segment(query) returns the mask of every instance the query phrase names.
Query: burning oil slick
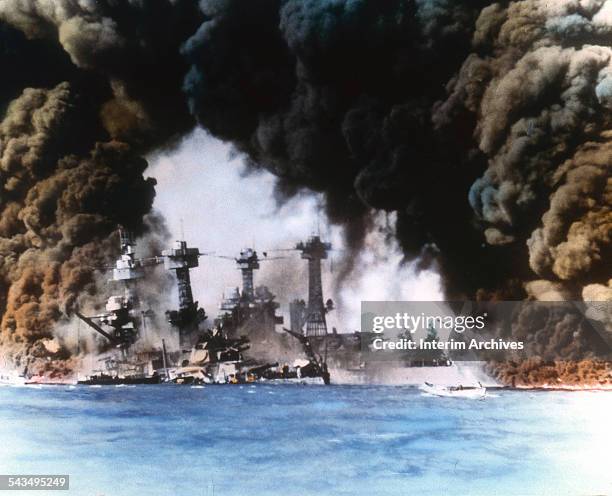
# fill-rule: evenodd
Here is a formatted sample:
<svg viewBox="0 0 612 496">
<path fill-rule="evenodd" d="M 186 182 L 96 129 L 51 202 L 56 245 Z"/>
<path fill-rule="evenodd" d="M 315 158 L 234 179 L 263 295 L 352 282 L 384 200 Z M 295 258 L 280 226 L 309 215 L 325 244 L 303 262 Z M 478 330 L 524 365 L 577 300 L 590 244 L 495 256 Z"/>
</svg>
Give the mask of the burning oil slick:
<svg viewBox="0 0 612 496">
<path fill-rule="evenodd" d="M 246 154 L 254 168 L 265 168 L 277 176 L 279 199 L 306 188 L 324 193 L 328 218 L 345 226 L 350 248 L 344 274 L 361 270 L 353 264 L 372 226 L 372 210 L 396 211 L 395 235 L 406 258 L 440 270 L 448 298 L 518 298 L 611 299 L 612 283 L 612 138 L 612 6 L 603 0 L 476 2 L 420 0 L 386 2 L 307 0 L 113 2 L 64 0 L 7 0 L 0 4 L 0 66 L 4 69 L 0 90 L 0 307 L 2 311 L 0 345 L 18 365 L 31 356 L 34 368 L 56 367 L 61 374 L 74 365 L 68 348 L 56 345 L 52 337 L 74 310 L 100 291 L 91 267 L 109 263 L 115 244 L 112 233 L 118 223 L 140 234 L 155 232 L 143 222 L 154 200 L 154 181 L 143 177 L 146 153 L 168 147 L 197 123 Z M 528 370 L 499 364 L 495 373 L 507 380 L 515 372 L 531 384 L 551 374 L 550 368 L 527 364 Z M 604 377 L 601 367 L 586 363 L 553 367 L 561 381 L 580 369 L 579 378 Z"/>
</svg>

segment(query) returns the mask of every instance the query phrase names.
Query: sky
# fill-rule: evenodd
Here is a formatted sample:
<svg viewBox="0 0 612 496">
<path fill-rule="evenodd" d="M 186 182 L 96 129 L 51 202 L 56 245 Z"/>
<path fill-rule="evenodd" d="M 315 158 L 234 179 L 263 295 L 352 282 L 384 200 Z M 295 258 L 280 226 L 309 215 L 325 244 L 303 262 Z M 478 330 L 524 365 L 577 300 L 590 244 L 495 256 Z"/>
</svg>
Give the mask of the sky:
<svg viewBox="0 0 612 496">
<path fill-rule="evenodd" d="M 338 289 L 333 286 L 335 271 L 343 254 L 343 232 L 341 227 L 329 225 L 320 207 L 321 195 L 306 191 L 280 206 L 274 198 L 275 178 L 268 172 L 248 172 L 241 155 L 234 152 L 231 146 L 210 136 L 201 129 L 196 129 L 176 147 L 149 157 L 149 167 L 145 174 L 157 179 L 154 208 L 163 214 L 173 239 L 185 238 L 190 246 L 195 246 L 202 252 L 235 257 L 243 247 L 254 247 L 260 254 L 268 250 L 293 248 L 297 242 L 319 232 L 325 241 L 331 241 L 334 250 L 323 264 L 324 299 L 333 299 L 337 308 L 329 314 L 328 324 L 341 332 L 351 332 L 359 328 L 360 300 L 443 300 L 439 274 L 429 271 L 415 273 L 413 264 L 402 264 L 401 251 L 376 228 L 367 237 L 364 250 L 359 257 L 359 273 L 353 273 Z M 255 273 L 255 285 L 266 284 L 276 296 L 288 326 L 288 302 L 295 298 L 307 298 L 306 262 L 294 251 L 273 253 L 287 258 L 260 263 L 262 268 Z M 194 296 L 212 318 L 216 315 L 221 296 L 226 288 L 240 286 L 240 273 L 233 261 L 204 255 L 200 260 L 200 267 L 191 271 Z M 381 213 L 376 219 L 381 229 L 394 219 Z"/>
</svg>

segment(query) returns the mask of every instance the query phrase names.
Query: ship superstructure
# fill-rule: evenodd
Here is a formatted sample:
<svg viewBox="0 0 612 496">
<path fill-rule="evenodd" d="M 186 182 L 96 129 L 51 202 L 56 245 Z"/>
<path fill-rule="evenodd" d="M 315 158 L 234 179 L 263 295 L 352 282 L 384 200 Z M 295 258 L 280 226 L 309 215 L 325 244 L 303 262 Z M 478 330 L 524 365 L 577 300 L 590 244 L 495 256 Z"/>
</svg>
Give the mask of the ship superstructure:
<svg viewBox="0 0 612 496">
<path fill-rule="evenodd" d="M 136 258 L 135 243 L 132 233 L 124 229 L 119 229 L 120 255 L 112 269 L 112 276 L 109 282 L 118 290 L 118 294 L 110 295 L 105 304 L 106 312 L 88 317 L 77 311 L 76 315 L 93 329 L 108 340 L 110 344 L 119 349 L 125 358 L 130 347 L 137 340 L 145 311 L 140 308 L 140 301 L 138 297 L 137 284 L 145 275 L 145 267 L 160 263 L 159 258 Z"/>
<path fill-rule="evenodd" d="M 242 288 L 227 288 L 219 308 L 220 311 L 215 323 L 229 338 L 238 338 L 242 336 L 248 336 L 251 343 L 250 356 L 264 361 L 281 359 L 280 355 L 293 353 L 292 344 L 281 332 L 277 332 L 277 326 L 283 323 L 283 317 L 277 314 L 280 304 L 275 300 L 275 296 L 266 285 L 256 286 L 254 282 L 254 271 L 260 268 L 260 263 L 280 259 L 285 257 L 268 257 L 266 251 L 261 258 L 253 248 L 243 248 L 236 257 L 218 255 L 218 258 L 233 260 L 241 273 Z"/>
<path fill-rule="evenodd" d="M 192 346 L 197 339 L 200 324 L 206 319 L 206 314 L 203 308 L 199 307 L 198 302 L 193 299 L 190 276 L 190 270 L 199 266 L 199 257 L 202 255 L 197 248 L 188 247 L 186 241 L 176 241 L 172 248 L 162 251 L 163 264 L 166 270 L 175 271 L 178 291 L 178 309 L 165 311 L 168 321 L 177 332 L 180 349 Z"/>
<path fill-rule="evenodd" d="M 335 308 L 332 300 L 323 298 L 322 263 L 333 247 L 316 234 L 288 249 L 270 250 L 298 252 L 308 265 L 308 285 L 306 298 L 290 302 L 290 328 L 282 327 L 283 317 L 277 314 L 280 306 L 272 292 L 266 285 L 255 285 L 255 273 L 262 263 L 287 257 L 268 256 L 268 251 L 257 252 L 254 248 L 244 248 L 235 256 L 214 255 L 201 252 L 180 239 L 169 248 L 150 258 L 138 258 L 133 235 L 121 229 L 119 235 L 120 255 L 112 267 L 108 267 L 112 274 L 109 284 L 115 291 L 106 301 L 104 313 L 86 316 L 77 311 L 77 316 L 107 341 L 105 354 L 99 357 L 99 372 L 85 381 L 89 384 L 108 384 L 172 382 L 186 384 L 244 383 L 261 380 L 330 383 L 328 366 L 361 373 L 368 370 L 368 363 L 362 350 L 372 338 L 368 333 L 338 333 L 335 328 L 328 332 L 328 313 Z M 194 298 L 190 271 L 199 268 L 199 257 L 205 255 L 233 261 L 241 275 L 241 285 L 225 290 L 216 319 L 208 328 L 206 313 Z M 139 294 L 154 268 L 162 266 L 175 276 L 178 306 L 165 312 L 165 319 L 160 317 L 160 308 L 148 308 L 147 297 L 140 299 Z M 403 367 L 449 365 L 449 360 L 430 360 L 418 356 L 419 360 L 403 363 Z M 283 270 L 292 270 L 292 260 Z"/>
<path fill-rule="evenodd" d="M 172 353 L 174 361 L 181 360 L 181 349 L 185 347 L 187 354 L 198 338 L 199 326 L 206 318 L 205 312 L 193 298 L 189 270 L 198 266 L 198 257 L 202 255 L 197 248 L 190 248 L 185 241 L 178 241 L 169 249 L 164 251 L 158 256 L 147 258 L 136 258 L 136 244 L 130 232 L 120 228 L 119 233 L 120 255 L 113 266 L 108 268 L 113 274 L 108 284 L 118 292 L 108 297 L 105 307 L 106 312 L 96 315 L 86 316 L 77 310 L 76 315 L 92 329 L 105 338 L 111 346 L 119 351 L 119 355 L 111 353 L 100 360 L 103 364 L 99 373 L 92 379 L 92 383 L 115 381 L 120 380 L 149 383 L 152 377 L 159 378 L 159 370 L 168 375 L 167 363 L 170 359 L 161 343 L 156 346 L 145 343 L 137 348 L 135 345 L 144 341 L 147 328 L 147 320 L 151 320 L 151 326 L 159 327 L 156 309 L 144 308 L 138 296 L 139 285 L 147 276 L 147 268 L 163 265 L 166 269 L 175 273 L 178 292 L 178 309 L 166 311 L 166 317 L 170 327 L 167 334 L 171 341 L 176 341 L 176 350 Z"/>
<path fill-rule="evenodd" d="M 206 255 L 181 239 L 155 257 L 137 258 L 135 238 L 128 232 L 120 229 L 119 236 L 121 254 L 113 266 L 108 268 L 113 274 L 108 284 L 117 291 L 107 299 L 104 313 L 87 316 L 77 311 L 77 316 L 106 340 L 110 349 L 98 359 L 99 371 L 82 382 L 88 384 L 144 384 L 168 381 L 179 383 L 238 383 L 265 380 L 299 381 L 312 380 L 329 383 L 329 376 L 324 357 L 314 351 L 309 339 L 301 333 L 285 333 L 279 326 L 284 320 L 277 313 L 279 306 L 268 286 L 254 284 L 254 273 L 263 261 L 270 261 L 286 257 L 268 257 L 265 251 L 262 259 L 253 248 L 244 248 L 237 257 L 218 256 L 234 261 L 241 273 L 242 288 L 230 288 L 220 306 L 220 312 L 211 329 L 205 328 L 206 313 L 194 299 L 189 270 L 199 267 L 199 256 Z M 158 318 L 159 308 L 145 308 L 139 298 L 139 285 L 150 275 L 148 270 L 161 265 L 175 275 L 179 308 L 165 311 L 167 327 L 160 329 L 164 321 Z M 320 305 L 311 304 L 310 322 L 320 324 L 320 318 L 330 307 L 323 307 L 320 273 L 309 278 L 320 286 L 309 301 L 315 302 L 318 294 Z M 148 332 L 156 336 L 165 335 L 167 341 L 178 343 L 167 350 L 163 338 L 156 344 L 145 338 Z M 311 253 L 313 260 L 320 255 Z"/>
<path fill-rule="evenodd" d="M 268 257 L 265 251 L 262 259 L 253 248 L 245 248 L 235 257 L 217 255 L 217 257 L 234 261 L 242 275 L 242 288 L 233 287 L 226 290 L 219 308 L 221 312 L 215 322 L 215 328 L 203 335 L 192 351 L 189 363 L 177 370 L 174 382 L 185 384 L 253 382 L 257 380 L 291 382 L 317 382 L 328 385 L 329 377 L 325 359 L 315 353 L 308 340 L 301 334 L 284 333 L 276 327 L 283 323 L 283 317 L 276 314 L 279 305 L 275 300 L 275 295 L 265 286 L 254 286 L 254 271 L 260 268 L 260 262 L 280 259 L 286 257 Z"/>
</svg>

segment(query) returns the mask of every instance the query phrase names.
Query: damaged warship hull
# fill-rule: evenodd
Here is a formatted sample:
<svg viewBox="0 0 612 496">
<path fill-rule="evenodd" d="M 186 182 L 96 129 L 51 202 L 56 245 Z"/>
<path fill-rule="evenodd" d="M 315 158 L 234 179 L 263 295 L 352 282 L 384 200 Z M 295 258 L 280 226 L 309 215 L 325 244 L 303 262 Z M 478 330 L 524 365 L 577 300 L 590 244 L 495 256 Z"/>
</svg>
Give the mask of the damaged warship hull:
<svg viewBox="0 0 612 496">
<path fill-rule="evenodd" d="M 77 383 L 85 385 L 181 384 L 241 384 L 257 382 L 312 383 L 330 384 L 330 379 L 324 359 L 314 354 L 307 340 L 298 333 L 278 328 L 284 319 L 276 314 L 279 305 L 270 290 L 265 286 L 254 287 L 253 272 L 263 260 L 272 260 L 278 257 L 266 257 L 261 260 L 253 249 L 245 249 L 234 259 L 242 273 L 242 289 L 232 288 L 222 301 L 219 314 L 211 328 L 206 328 L 207 315 L 193 298 L 189 271 L 199 266 L 198 258 L 205 255 L 196 248 L 190 248 L 185 241 L 177 241 L 172 248 L 162 251 L 160 255 L 148 258 L 137 258 L 134 240 L 129 232 L 121 230 L 119 234 L 121 254 L 112 269 L 112 277 L 109 283 L 122 291 L 109 297 L 106 306 L 106 312 L 98 315 L 87 316 L 77 311 L 76 316 L 106 341 L 111 350 L 107 356 L 99 359 L 106 366 Z M 150 344 L 143 350 L 142 338 L 147 329 L 147 320 L 159 326 L 154 309 L 144 307 L 138 296 L 139 283 L 147 277 L 146 268 L 160 265 L 174 273 L 178 290 L 178 309 L 165 311 L 167 341 L 174 343 L 168 351 L 164 338 L 158 347 Z"/>
<path fill-rule="evenodd" d="M 162 376 L 157 375 L 138 377 L 121 377 L 104 374 L 100 374 L 98 375 L 92 376 L 86 379 L 77 381 L 77 384 L 82 385 L 132 385 L 155 384 L 160 384 L 162 381 Z"/>
</svg>

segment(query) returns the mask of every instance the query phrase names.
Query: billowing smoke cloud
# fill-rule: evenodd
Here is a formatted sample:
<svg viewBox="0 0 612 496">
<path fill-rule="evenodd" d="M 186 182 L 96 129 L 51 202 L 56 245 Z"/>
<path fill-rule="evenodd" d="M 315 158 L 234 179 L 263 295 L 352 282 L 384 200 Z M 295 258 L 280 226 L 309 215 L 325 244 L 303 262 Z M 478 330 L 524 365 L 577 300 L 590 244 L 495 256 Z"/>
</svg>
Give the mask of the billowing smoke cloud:
<svg viewBox="0 0 612 496">
<path fill-rule="evenodd" d="M 259 166 L 279 175 L 281 193 L 307 187 L 325 193 L 330 218 L 352 224 L 357 247 L 371 225 L 363 206 L 397 212 L 397 236 L 406 255 L 435 260 L 442 271 L 448 296 L 511 299 L 529 297 L 525 283 L 541 278 L 541 286 L 558 287 L 555 295 L 580 299 L 584 288 L 605 285 L 612 275 L 609 264 L 612 237 L 610 137 L 612 81 L 611 14 L 609 1 L 544 2 L 539 0 L 491 3 L 436 1 L 393 2 L 299 1 L 245 3 L 237 2 L 201 2 L 207 19 L 183 48 L 192 65 L 185 87 L 198 121 L 219 137 L 233 142 Z"/>
<path fill-rule="evenodd" d="M 71 366 L 68 350 L 51 340 L 56 323 L 97 290 L 93 267 L 107 265 L 118 244 L 113 234 L 118 223 L 139 234 L 148 230 L 142 220 L 152 206 L 155 181 L 142 177 L 147 165 L 141 153 L 168 144 L 194 125 L 180 87 L 187 66 L 178 55 L 180 44 L 195 30 L 202 17 L 195 2 L 137 2 L 15 1 L 0 3 L 0 65 L 3 70 L 0 109 L 3 115 L 0 125 L 0 196 L 0 271 L 2 322 L 0 344 L 14 362 L 23 366 L 29 358 L 31 372 L 48 371 L 47 361 L 50 357 L 61 374 Z"/>
<path fill-rule="evenodd" d="M 43 67 L 50 65 L 44 61 L 50 51 L 61 63 L 49 67 L 48 81 L 84 81 L 83 91 L 88 101 L 94 105 L 96 125 L 104 125 L 105 135 L 96 137 L 108 137 L 128 142 L 139 149 L 146 150 L 164 143 L 191 128 L 194 123 L 180 88 L 187 66 L 179 55 L 179 47 L 187 37 L 195 31 L 202 17 L 195 1 L 127 2 L 102 1 L 98 2 L 67 0 L 12 0 L 0 4 L 0 20 L 6 23 L 3 27 L 7 34 L 4 41 L 9 63 L 23 54 L 31 56 L 28 67 L 23 71 L 21 87 L 34 84 L 40 80 L 38 62 L 42 59 Z M 79 121 L 81 125 L 88 123 L 80 116 Z"/>
<path fill-rule="evenodd" d="M 474 38 L 475 53 L 469 56 L 450 86 L 450 97 L 436 109 L 434 120 L 441 129 L 453 122 L 454 115 L 469 111 L 477 117 L 474 134 L 480 152 L 486 155 L 489 166 L 470 188 L 469 199 L 489 245 L 507 249 L 518 246 L 517 258 L 528 259 L 530 269 L 521 279 L 543 278 L 523 286 L 530 296 L 539 299 L 609 300 L 606 286 L 611 275 L 609 261 L 612 254 L 612 150 L 611 133 L 612 48 L 610 44 L 612 25 L 610 3 L 602 1 L 543 2 L 523 1 L 503 5 L 495 4 L 483 10 L 477 22 Z M 543 365 L 540 383 L 553 377 L 560 382 L 595 382 L 594 378 L 606 379 L 609 368 L 606 364 L 591 364 L 584 367 L 573 365 Z M 503 378 L 513 377 L 523 384 L 538 383 L 537 362 L 524 367 L 500 366 L 496 372 Z M 574 352 L 583 349 L 580 339 L 572 338 Z M 583 370 L 595 370 L 594 374 L 585 374 Z"/>
<path fill-rule="evenodd" d="M 575 298 L 609 294 L 611 237 L 610 132 L 612 101 L 612 8 L 605 0 L 491 2 L 487 1 L 413 0 L 378 2 L 359 0 L 221 0 L 148 2 L 7 0 L 0 5 L 0 63 L 10 75 L 2 82 L 0 107 L 7 110 L 2 126 L 2 233 L 7 244 L 4 283 L 11 300 L 30 302 L 20 294 L 33 295 L 51 322 L 55 317 L 52 294 L 64 303 L 61 277 L 36 277 L 19 268 L 33 253 L 54 255 L 61 264 L 93 240 L 106 239 L 114 222 L 131 223 L 137 230 L 152 198 L 152 184 L 142 179 L 142 153 L 169 144 L 197 121 L 217 137 L 232 142 L 253 164 L 277 174 L 280 199 L 306 188 L 324 193 L 329 218 L 346 225 L 350 243 L 358 250 L 372 224 L 372 208 L 397 212 L 396 235 L 406 257 L 435 262 L 442 273 L 448 297 L 523 298 L 535 287 L 547 294 Z M 5 322 L 21 307 L 6 303 Z"/>
<path fill-rule="evenodd" d="M 220 138 L 232 140 L 240 150 L 246 152 L 257 166 L 265 167 L 280 177 L 279 190 L 283 194 L 305 186 L 325 193 L 330 218 L 351 225 L 352 242 L 358 246 L 371 224 L 366 207 L 398 211 L 398 235 L 405 253 L 415 257 L 434 244 L 445 254 L 448 286 L 480 288 L 486 278 L 493 287 L 499 283 L 500 264 L 491 264 L 490 275 L 476 268 L 485 258 L 498 259 L 498 249 L 483 250 L 481 238 L 471 227 L 472 212 L 467 201 L 467 191 L 486 162 L 468 161 L 456 152 L 471 143 L 469 122 L 455 124 L 458 132 L 434 133 L 431 113 L 435 102 L 446 97 L 445 84 L 457 72 L 470 48 L 473 26 L 484 2 L 363 2 L 300 1 L 247 3 L 229 2 L 203 2 L 202 9 L 209 18 L 186 44 L 184 51 L 193 64 L 186 81 L 186 90 L 199 121 Z M 457 271 L 459 259 L 468 267 Z M 243 38 L 249 43 L 231 42 Z"/>
<path fill-rule="evenodd" d="M 526 281 L 535 273 L 543 277 L 574 281 L 579 275 L 584 281 L 607 280 L 598 261 L 573 261 L 586 267 L 570 269 L 562 259 L 575 258 L 580 243 L 589 256 L 605 260 L 602 251 L 609 250 L 609 211 L 605 211 L 606 197 L 599 186 L 600 214 L 586 213 L 581 225 L 572 227 L 571 240 L 552 238 L 553 213 L 541 218 L 557 201 L 549 198 L 564 179 L 561 168 L 588 140 L 604 145 L 610 121 L 610 12 L 606 1 L 558 2 L 525 1 L 505 3 L 436 1 L 358 2 L 333 1 L 201 2 L 207 19 L 183 49 L 192 64 L 185 87 L 198 120 L 220 138 L 231 140 L 257 164 L 280 176 L 280 191 L 288 193 L 305 186 L 325 193 L 331 219 L 356 223 L 355 242 L 362 240 L 368 224 L 362 205 L 398 212 L 397 234 L 406 254 L 414 256 L 433 249 L 444 272 L 448 294 L 467 296 L 482 288 L 522 297 L 526 295 L 513 280 Z M 605 157 L 599 167 L 600 184 L 610 175 Z M 538 266 L 555 257 L 557 269 Z M 569 187 L 574 187 L 574 178 L 583 172 L 569 172 Z M 597 224 L 600 233 L 586 233 Z M 567 230 L 573 224 L 564 216 Z"/>
<path fill-rule="evenodd" d="M 535 272 L 544 277 L 555 277 L 563 281 L 602 281 L 601 276 L 605 274 L 605 266 L 612 258 L 612 184 L 610 170 L 610 163 L 612 155 L 612 133 L 608 131 L 602 135 L 603 142 L 588 142 L 580 148 L 572 158 L 555 172 L 555 182 L 558 186 L 551 196 L 549 208 L 542 217 L 542 226 L 533 232 L 528 242 L 530 257 L 530 265 Z"/>
<path fill-rule="evenodd" d="M 105 253 L 111 253 L 109 235 L 118 223 L 139 228 L 143 216 L 150 208 L 154 197 L 153 182 L 142 177 L 147 162 L 131 152 L 127 144 L 115 141 L 97 143 L 91 151 L 81 156 L 70 154 L 63 137 L 73 138 L 78 131 L 69 128 L 75 124 L 74 103 L 69 84 L 62 83 L 51 90 L 27 90 L 9 105 L 5 118 L 0 124 L 0 156 L 3 205 L 0 244 L 3 293 L 2 346 L 16 344 L 19 352 L 27 351 L 40 340 L 52 337 L 52 325 L 65 313 L 71 311 L 79 296 L 93 291 L 92 267 L 105 264 Z"/>
<path fill-rule="evenodd" d="M 528 239 L 529 267 L 541 277 L 575 283 L 600 282 L 608 280 L 609 273 L 602 263 L 610 253 L 611 212 L 610 184 L 610 103 L 612 49 L 609 45 L 611 25 L 608 2 L 524 2 L 511 3 L 506 9 L 496 4 L 484 10 L 477 23 L 475 46 L 483 55 L 472 55 L 465 62 L 451 89 L 451 97 L 438 109 L 437 122 L 450 120 L 460 107 L 479 116 L 474 132 L 479 148 L 488 158 L 488 168 L 470 189 L 470 203 L 482 221 L 487 244 L 501 246 L 523 245 Z"/>
</svg>

